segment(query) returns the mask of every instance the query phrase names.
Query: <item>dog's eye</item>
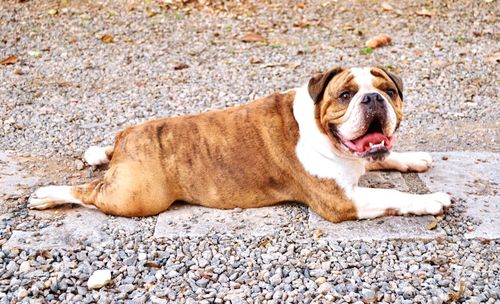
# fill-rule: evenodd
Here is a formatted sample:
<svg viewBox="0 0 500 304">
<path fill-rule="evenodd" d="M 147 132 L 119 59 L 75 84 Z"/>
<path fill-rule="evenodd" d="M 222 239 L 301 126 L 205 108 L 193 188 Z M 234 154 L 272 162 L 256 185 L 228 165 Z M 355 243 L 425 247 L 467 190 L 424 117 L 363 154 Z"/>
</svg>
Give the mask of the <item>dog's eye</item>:
<svg viewBox="0 0 500 304">
<path fill-rule="evenodd" d="M 388 89 L 385 91 L 387 94 L 388 95 L 392 98 L 394 98 L 395 94 L 396 96 L 396 91 L 394 89 L 390 88 L 391 89 Z"/>
<path fill-rule="evenodd" d="M 346 100 L 350 98 L 351 97 L 351 93 L 349 91 L 345 91 L 341 93 L 339 97 L 342 99 Z"/>
</svg>

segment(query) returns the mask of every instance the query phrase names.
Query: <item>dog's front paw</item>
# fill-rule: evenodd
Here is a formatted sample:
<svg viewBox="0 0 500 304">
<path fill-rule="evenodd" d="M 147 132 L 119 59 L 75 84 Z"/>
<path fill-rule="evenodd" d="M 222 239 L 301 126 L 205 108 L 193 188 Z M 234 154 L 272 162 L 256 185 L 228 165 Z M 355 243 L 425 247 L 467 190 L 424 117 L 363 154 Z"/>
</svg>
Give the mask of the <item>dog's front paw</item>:
<svg viewBox="0 0 500 304">
<path fill-rule="evenodd" d="M 434 215 L 440 214 L 442 213 L 444 208 L 450 206 L 451 204 L 451 198 L 448 194 L 440 192 L 435 193 L 421 195 L 424 201 L 424 205 L 425 211 L 422 213 Z"/>
<path fill-rule="evenodd" d="M 431 168 L 432 164 L 432 158 L 430 154 L 426 152 L 405 152 L 401 153 L 394 154 L 394 160 L 398 162 L 399 164 L 400 171 L 405 172 L 424 172 Z"/>
</svg>

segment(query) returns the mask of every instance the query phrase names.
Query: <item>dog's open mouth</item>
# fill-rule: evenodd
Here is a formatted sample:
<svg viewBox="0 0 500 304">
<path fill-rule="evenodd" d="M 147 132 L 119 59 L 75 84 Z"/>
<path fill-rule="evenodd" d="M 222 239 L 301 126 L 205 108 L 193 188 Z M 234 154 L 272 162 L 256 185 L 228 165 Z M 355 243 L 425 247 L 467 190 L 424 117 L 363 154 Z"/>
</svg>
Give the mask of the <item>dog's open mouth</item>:
<svg viewBox="0 0 500 304">
<path fill-rule="evenodd" d="M 362 157 L 366 157 L 375 159 L 380 158 L 387 154 L 393 145 L 395 139 L 394 136 L 389 137 L 384 134 L 380 122 L 374 120 L 370 125 L 365 134 L 355 139 L 351 140 L 346 138 L 337 132 L 333 132 L 347 148 L 357 156 Z"/>
</svg>

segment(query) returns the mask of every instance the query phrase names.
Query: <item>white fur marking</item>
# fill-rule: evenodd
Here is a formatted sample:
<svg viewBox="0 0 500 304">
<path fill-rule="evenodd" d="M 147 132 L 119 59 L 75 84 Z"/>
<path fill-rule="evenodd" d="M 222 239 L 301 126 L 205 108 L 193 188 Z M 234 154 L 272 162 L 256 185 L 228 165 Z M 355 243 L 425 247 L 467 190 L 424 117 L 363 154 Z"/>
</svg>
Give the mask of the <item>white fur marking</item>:
<svg viewBox="0 0 500 304">
<path fill-rule="evenodd" d="M 439 214 L 443 209 L 451 204 L 451 200 L 449 195 L 441 192 L 429 194 L 414 194 L 406 193 L 391 189 L 377 189 L 356 187 L 353 192 L 352 198 L 358 211 L 358 218 L 363 219 L 369 219 L 379 217 L 385 215 L 388 210 L 394 210 L 400 215 L 412 214 L 419 215 L 429 214 L 434 215 Z"/>
<path fill-rule="evenodd" d="M 307 85 L 297 88 L 293 106 L 293 113 L 299 127 L 299 140 L 296 149 L 297 156 L 307 172 L 319 178 L 331 179 L 335 179 L 339 185 L 346 191 L 350 191 L 357 183 L 360 177 L 365 172 L 365 168 L 364 160 L 358 159 L 342 158 L 335 153 L 328 137 L 319 131 L 314 115 L 314 109 L 315 105 L 308 92 Z"/>
<path fill-rule="evenodd" d="M 28 203 L 28 208 L 33 209 L 45 209 L 55 207 L 53 206 L 69 203 L 77 204 L 87 206 L 81 201 L 74 197 L 71 193 L 71 186 L 47 186 L 37 189 L 30 197 Z"/>
<path fill-rule="evenodd" d="M 390 169 L 395 169 L 401 172 L 406 172 L 410 171 L 417 172 L 423 172 L 429 169 L 432 165 L 432 158 L 430 154 L 426 152 L 400 152 L 402 153 L 395 152 L 391 152 L 387 158 L 381 164 L 383 168 Z"/>
<path fill-rule="evenodd" d="M 85 161 L 89 164 L 93 166 L 96 166 L 105 164 L 109 163 L 109 160 L 105 152 L 106 148 L 102 147 L 95 146 L 91 146 L 85 151 L 84 156 Z"/>
<path fill-rule="evenodd" d="M 362 129 L 364 122 L 364 116 L 362 112 L 362 108 L 360 105 L 365 94 L 369 93 L 378 92 L 378 89 L 373 86 L 373 81 L 374 77 L 371 73 L 371 68 L 352 68 L 350 71 L 354 77 L 354 81 L 358 84 L 359 88 L 358 92 L 355 95 L 350 102 L 345 114 L 348 118 L 346 122 L 338 126 L 338 130 L 345 138 L 352 139 L 360 135 L 358 133 L 360 129 Z M 382 96 L 384 100 L 385 106 L 388 112 L 388 119 L 390 132 L 389 137 L 395 131 L 397 120 L 396 114 L 393 108 L 384 96 Z"/>
</svg>

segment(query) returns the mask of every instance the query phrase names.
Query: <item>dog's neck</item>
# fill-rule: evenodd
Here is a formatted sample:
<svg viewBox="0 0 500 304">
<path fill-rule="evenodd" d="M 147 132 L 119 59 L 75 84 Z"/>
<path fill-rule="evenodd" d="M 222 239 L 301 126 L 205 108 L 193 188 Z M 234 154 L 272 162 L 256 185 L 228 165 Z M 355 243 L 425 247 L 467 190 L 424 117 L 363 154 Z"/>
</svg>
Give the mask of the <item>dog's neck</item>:
<svg viewBox="0 0 500 304">
<path fill-rule="evenodd" d="M 298 124 L 299 130 L 299 139 L 296 148 L 297 157 L 308 173 L 319 178 L 330 179 L 335 179 L 338 185 L 348 191 L 357 185 L 359 179 L 365 172 L 365 160 L 343 157 L 336 154 L 328 136 L 321 132 L 318 128 L 315 118 L 315 105 L 308 92 L 307 84 L 296 89 L 296 94 L 293 105 L 293 114 Z"/>
</svg>

